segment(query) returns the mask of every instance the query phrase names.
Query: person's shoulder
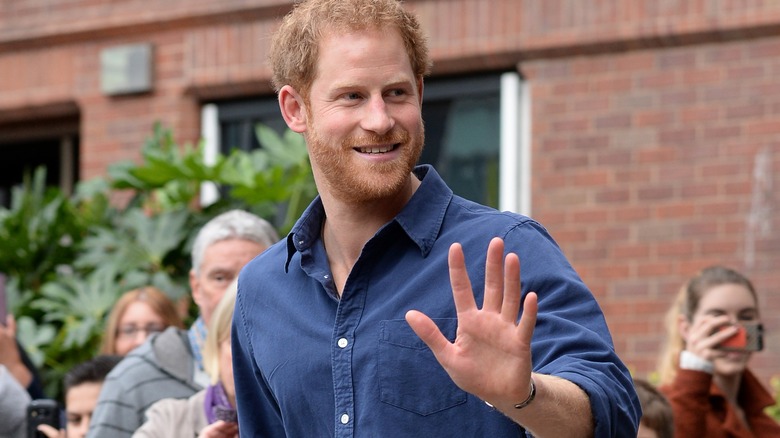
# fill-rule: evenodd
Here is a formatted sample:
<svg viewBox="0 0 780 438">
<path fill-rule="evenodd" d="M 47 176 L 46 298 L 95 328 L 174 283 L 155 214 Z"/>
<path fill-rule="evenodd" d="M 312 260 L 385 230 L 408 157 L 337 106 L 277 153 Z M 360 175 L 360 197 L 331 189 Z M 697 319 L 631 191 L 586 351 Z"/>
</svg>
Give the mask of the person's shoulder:
<svg viewBox="0 0 780 438">
<path fill-rule="evenodd" d="M 288 236 L 284 236 L 283 238 L 266 249 L 259 254 L 246 265 L 258 264 L 258 263 L 262 264 L 266 263 L 270 260 L 276 259 L 280 257 L 286 257 L 288 248 L 287 245 Z"/>
<path fill-rule="evenodd" d="M 145 344 L 149 344 L 150 350 L 157 352 L 171 348 L 175 348 L 183 345 L 189 348 L 189 344 L 188 331 L 174 326 L 170 326 L 163 331 L 149 337 Z"/>
<path fill-rule="evenodd" d="M 188 410 L 191 404 L 190 399 L 186 398 L 163 398 L 153 403 L 149 408 L 147 412 L 147 416 L 151 416 L 152 413 L 167 414 L 179 413 Z M 192 396 L 191 398 L 200 393 L 200 392 Z"/>
<path fill-rule="evenodd" d="M 141 379 L 149 377 L 150 373 L 161 368 L 158 355 L 163 354 L 167 355 L 177 350 L 183 349 L 189 351 L 189 343 L 187 339 L 187 331 L 174 327 L 170 327 L 160 333 L 153 335 L 137 348 L 133 350 L 113 368 L 107 377 L 106 382 L 116 381 L 134 383 Z"/>
<path fill-rule="evenodd" d="M 167 418 L 171 421 L 175 419 L 179 421 L 184 418 L 189 417 L 194 419 L 198 417 L 198 413 L 202 410 L 205 402 L 206 389 L 199 391 L 187 398 L 164 398 L 157 401 L 151 405 L 147 411 L 146 415 L 149 419 L 156 415 Z"/>
<path fill-rule="evenodd" d="M 251 275 L 259 271 L 264 271 L 277 269 L 283 272 L 288 253 L 287 240 L 287 235 L 285 237 L 268 248 L 259 254 L 245 265 L 241 272 L 241 275 Z"/>
<path fill-rule="evenodd" d="M 519 213 L 508 211 L 502 211 L 456 195 L 454 195 L 451 202 L 452 211 L 449 213 L 457 216 L 460 222 L 472 222 L 477 221 L 492 224 L 494 229 L 496 226 L 515 227 L 527 225 L 533 228 L 543 228 L 543 226 L 535 220 L 525 215 Z"/>
</svg>

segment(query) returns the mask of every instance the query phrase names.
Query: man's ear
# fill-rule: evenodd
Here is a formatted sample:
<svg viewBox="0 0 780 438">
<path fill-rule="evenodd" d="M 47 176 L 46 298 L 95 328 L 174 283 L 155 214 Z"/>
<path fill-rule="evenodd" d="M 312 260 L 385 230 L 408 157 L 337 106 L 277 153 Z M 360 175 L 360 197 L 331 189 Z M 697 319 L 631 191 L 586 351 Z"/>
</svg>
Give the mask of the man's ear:
<svg viewBox="0 0 780 438">
<path fill-rule="evenodd" d="M 294 88 L 289 85 L 284 85 L 278 93 L 278 99 L 281 113 L 288 127 L 293 131 L 299 133 L 305 132 L 307 124 L 305 103 L 302 97 Z"/>
<path fill-rule="evenodd" d="M 200 307 L 201 295 L 200 290 L 199 279 L 193 268 L 189 272 L 189 283 L 193 301 Z"/>
</svg>

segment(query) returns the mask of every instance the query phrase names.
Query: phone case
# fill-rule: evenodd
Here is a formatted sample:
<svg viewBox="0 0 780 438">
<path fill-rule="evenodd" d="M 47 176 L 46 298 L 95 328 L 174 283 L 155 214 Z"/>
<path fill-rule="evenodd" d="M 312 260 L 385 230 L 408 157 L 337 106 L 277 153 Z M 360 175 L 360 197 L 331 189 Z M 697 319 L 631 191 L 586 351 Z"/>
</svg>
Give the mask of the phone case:
<svg viewBox="0 0 780 438">
<path fill-rule="evenodd" d="M 718 349 L 726 351 L 761 351 L 763 348 L 763 328 L 761 324 L 737 324 L 738 331 L 735 335 L 722 342 L 718 347 Z"/>
<path fill-rule="evenodd" d="M 27 408 L 27 438 L 48 438 L 37 430 L 38 425 L 45 424 L 52 426 L 56 429 L 60 429 L 60 409 L 57 401 L 49 399 L 38 399 L 30 402 Z"/>
</svg>

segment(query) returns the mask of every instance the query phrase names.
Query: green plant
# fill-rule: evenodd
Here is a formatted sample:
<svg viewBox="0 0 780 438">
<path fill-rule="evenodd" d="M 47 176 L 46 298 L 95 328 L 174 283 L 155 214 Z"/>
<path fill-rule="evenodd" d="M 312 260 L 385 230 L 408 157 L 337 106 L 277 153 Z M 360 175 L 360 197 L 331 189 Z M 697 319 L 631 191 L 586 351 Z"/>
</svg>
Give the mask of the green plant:
<svg viewBox="0 0 780 438">
<path fill-rule="evenodd" d="M 771 378 L 770 383 L 773 394 L 775 400 L 775 404 L 771 406 L 766 408 L 766 413 L 780 423 L 780 374 Z"/>
<path fill-rule="evenodd" d="M 129 162 L 118 163 L 108 168 L 114 189 L 132 189 L 137 194 L 132 203 L 155 212 L 191 207 L 196 202 L 201 185 L 207 182 L 215 184 L 225 196 L 209 207 L 205 211 L 220 211 L 235 207 L 246 208 L 273 222 L 282 233 L 286 233 L 316 194 L 305 144 L 302 136 L 289 130 L 280 135 L 270 128 L 263 125 L 256 126 L 256 135 L 263 148 L 247 152 L 236 149 L 229 155 L 217 154 L 214 165 L 205 164 L 201 147 L 179 146 L 174 142 L 171 132 L 157 124 L 154 129 L 153 135 L 146 143 L 142 151 L 143 162 L 139 165 Z"/>
<path fill-rule="evenodd" d="M 186 296 L 191 242 L 197 229 L 216 214 L 231 208 L 244 208 L 268 219 L 285 234 L 316 193 L 304 143 L 300 136 L 291 132 L 280 135 L 265 127 L 257 126 L 257 135 L 264 148 L 253 152 L 234 151 L 228 157 L 218 154 L 215 165 L 206 165 L 200 146 L 177 146 L 170 131 L 157 124 L 142 150 L 140 163 L 124 162 L 109 166 L 107 180 L 98 178 L 79 183 L 73 195 L 68 197 L 58 189 L 45 187 L 45 169 L 39 169 L 12 193 L 12 206 L 7 209 L 0 207 L 0 271 L 8 275 L 9 308 L 17 318 L 19 339 L 41 371 L 48 395 L 58 397 L 62 375 L 71 367 L 95 355 L 101 339 L 105 317 L 122 292 L 147 284 L 155 285 L 175 299 Z M 200 186 L 207 182 L 217 184 L 223 196 L 214 204 L 201 208 L 198 202 Z M 111 205 L 108 194 L 111 189 L 131 190 L 134 196 L 125 206 Z"/>
</svg>

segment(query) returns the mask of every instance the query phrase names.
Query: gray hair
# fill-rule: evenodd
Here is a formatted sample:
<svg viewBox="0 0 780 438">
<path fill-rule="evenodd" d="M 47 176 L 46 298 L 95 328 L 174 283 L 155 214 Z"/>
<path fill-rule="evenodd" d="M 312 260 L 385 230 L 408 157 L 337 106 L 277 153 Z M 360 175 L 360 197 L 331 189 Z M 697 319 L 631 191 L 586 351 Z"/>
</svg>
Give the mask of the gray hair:
<svg viewBox="0 0 780 438">
<path fill-rule="evenodd" d="M 278 233 L 269 222 L 251 213 L 241 210 L 230 210 L 213 218 L 201 228 L 194 242 L 192 250 L 192 269 L 199 273 L 204 254 L 207 248 L 217 242 L 230 239 L 241 239 L 255 242 L 268 247 L 279 241 Z"/>
</svg>

